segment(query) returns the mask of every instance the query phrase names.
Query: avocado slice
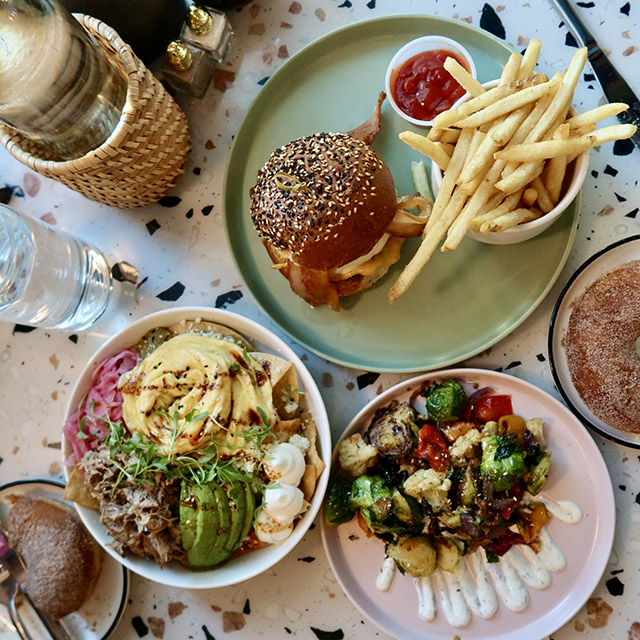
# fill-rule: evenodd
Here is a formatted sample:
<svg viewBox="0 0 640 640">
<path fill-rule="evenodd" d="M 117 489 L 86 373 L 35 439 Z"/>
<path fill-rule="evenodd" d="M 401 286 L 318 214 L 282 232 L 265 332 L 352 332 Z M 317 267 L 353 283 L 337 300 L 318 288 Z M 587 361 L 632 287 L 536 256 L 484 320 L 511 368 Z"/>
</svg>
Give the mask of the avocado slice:
<svg viewBox="0 0 640 640">
<path fill-rule="evenodd" d="M 225 546 L 228 540 L 231 528 L 232 515 L 228 497 L 223 487 L 216 483 L 212 483 L 214 494 L 218 509 L 219 519 L 217 527 L 207 535 L 203 531 L 203 535 L 209 539 L 206 564 L 202 566 L 214 566 L 221 563 L 229 557 L 230 553 L 225 550 Z"/>
<path fill-rule="evenodd" d="M 189 520 L 188 525 L 181 522 L 181 527 L 187 531 L 186 540 L 183 533 L 183 546 L 187 552 L 187 558 L 190 564 L 196 567 L 204 567 L 213 564 L 210 560 L 211 552 L 217 538 L 217 532 L 220 527 L 221 516 L 218 502 L 215 492 L 216 486 L 214 482 L 207 485 L 196 485 L 191 488 L 192 500 L 195 504 L 195 517 Z"/>
<path fill-rule="evenodd" d="M 244 523 L 245 513 L 247 500 L 246 497 L 245 483 L 241 481 L 232 481 L 226 488 L 231 510 L 231 527 L 228 539 L 224 546 L 224 550 L 231 554 L 237 548 Z"/>
<path fill-rule="evenodd" d="M 245 482 L 245 486 L 246 500 L 246 507 L 244 516 L 244 520 L 239 541 L 241 545 L 247 537 L 253 525 L 255 509 L 256 507 L 255 495 L 252 487 L 249 483 Z"/>
<path fill-rule="evenodd" d="M 182 539 L 182 546 L 186 552 L 190 551 L 196 538 L 197 526 L 197 516 L 196 501 L 191 486 L 184 480 L 181 484 L 181 489 L 179 513 L 179 523 Z"/>
</svg>

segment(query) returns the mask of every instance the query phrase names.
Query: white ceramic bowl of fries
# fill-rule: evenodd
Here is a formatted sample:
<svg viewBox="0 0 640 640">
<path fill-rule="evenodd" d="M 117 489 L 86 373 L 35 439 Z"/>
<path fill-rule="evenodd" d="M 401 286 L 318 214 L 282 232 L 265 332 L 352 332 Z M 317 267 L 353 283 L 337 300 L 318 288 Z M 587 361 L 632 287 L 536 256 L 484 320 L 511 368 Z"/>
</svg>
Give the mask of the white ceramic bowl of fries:
<svg viewBox="0 0 640 640">
<path fill-rule="evenodd" d="M 589 153 L 587 149 L 569 163 L 563 159 L 551 165 L 552 171 L 546 171 L 525 188 L 519 201 L 514 206 L 508 205 L 504 209 L 512 209 L 504 214 L 504 218 L 500 219 L 496 216 L 493 220 L 477 223 L 476 228 L 468 228 L 467 236 L 483 243 L 499 245 L 514 244 L 528 240 L 542 233 L 555 222 L 575 199 L 583 185 L 588 169 Z M 436 162 L 431 163 L 431 179 L 435 195 L 442 184 L 443 173 Z M 500 80 L 496 79 L 482 84 L 483 88 L 488 90 L 498 86 Z M 455 108 L 469 100 L 471 96 L 467 94 L 451 108 Z M 571 106 L 570 113 L 571 117 L 577 115 L 577 111 Z M 514 223 L 520 217 L 522 221 Z"/>
<path fill-rule="evenodd" d="M 391 304 L 405 292 L 439 247 L 442 252 L 454 251 L 468 234 L 485 243 L 500 244 L 518 243 L 538 235 L 553 224 L 576 196 L 586 176 L 589 149 L 604 143 L 631 137 L 638 129 L 633 124 L 618 124 L 596 128 L 596 124 L 629 108 L 625 103 L 606 104 L 579 114 L 571 108 L 574 92 L 588 58 L 588 48 L 582 47 L 576 50 L 565 72 L 558 72 L 551 77 L 536 71 L 541 42 L 532 38 L 524 54 L 513 53 L 505 64 L 499 80 L 483 86 L 464 69 L 453 70 L 457 80 L 470 95 L 434 118 L 432 127 L 426 136 L 410 131 L 402 131 L 398 137 L 410 147 L 431 159 L 433 171 L 432 187 L 437 194 L 423 234 L 422 243 L 388 293 Z"/>
</svg>

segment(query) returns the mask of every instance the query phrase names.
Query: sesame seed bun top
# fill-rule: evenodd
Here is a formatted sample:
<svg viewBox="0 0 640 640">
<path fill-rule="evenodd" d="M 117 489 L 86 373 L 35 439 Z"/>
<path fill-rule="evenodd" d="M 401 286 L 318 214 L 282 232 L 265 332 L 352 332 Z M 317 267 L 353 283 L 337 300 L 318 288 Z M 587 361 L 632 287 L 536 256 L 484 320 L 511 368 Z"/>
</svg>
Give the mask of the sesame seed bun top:
<svg viewBox="0 0 640 640">
<path fill-rule="evenodd" d="M 251 190 L 251 214 L 254 225 L 264 242 L 284 251 L 290 251 L 292 259 L 300 265 L 313 269 L 326 270 L 342 266 L 368 253 L 383 235 L 396 213 L 396 196 L 393 178 L 387 166 L 368 144 L 345 133 L 318 133 L 294 141 L 275 150 L 258 174 L 257 183 Z"/>
</svg>

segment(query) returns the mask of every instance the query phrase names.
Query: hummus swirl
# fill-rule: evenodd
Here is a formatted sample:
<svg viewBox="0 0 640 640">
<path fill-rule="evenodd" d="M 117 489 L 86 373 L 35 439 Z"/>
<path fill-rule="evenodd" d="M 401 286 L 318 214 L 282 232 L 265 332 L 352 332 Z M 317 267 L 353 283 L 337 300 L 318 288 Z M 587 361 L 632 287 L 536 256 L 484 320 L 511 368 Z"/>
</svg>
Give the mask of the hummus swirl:
<svg viewBox="0 0 640 640">
<path fill-rule="evenodd" d="M 205 447 L 213 442 L 218 446 L 232 450 L 252 448 L 251 440 L 242 436 L 251 426 L 262 424 L 262 418 L 258 409 L 263 411 L 269 424 L 273 425 L 275 417 L 270 380 L 261 365 L 237 345 L 225 340 L 193 333 L 186 333 L 174 337 L 163 343 L 131 370 L 120 377 L 119 386 L 123 399 L 123 420 L 130 430 L 156 442 L 162 454 L 185 454 Z M 191 419 L 200 414 L 206 414 L 197 420 Z M 174 425 L 174 414 L 178 418 Z"/>
</svg>

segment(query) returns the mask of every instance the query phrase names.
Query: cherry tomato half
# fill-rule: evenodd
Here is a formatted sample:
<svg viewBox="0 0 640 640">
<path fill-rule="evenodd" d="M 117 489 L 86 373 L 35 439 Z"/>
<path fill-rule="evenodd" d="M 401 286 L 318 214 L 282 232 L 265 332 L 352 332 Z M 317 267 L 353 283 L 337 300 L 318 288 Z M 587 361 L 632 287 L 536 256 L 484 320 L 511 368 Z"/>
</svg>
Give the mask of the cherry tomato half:
<svg viewBox="0 0 640 640">
<path fill-rule="evenodd" d="M 434 470 L 438 472 L 445 472 L 449 469 L 450 463 L 450 458 L 447 445 L 444 437 L 432 424 L 424 424 L 421 428 L 418 435 L 418 442 L 416 454 L 419 458 L 426 459 Z"/>
<path fill-rule="evenodd" d="M 513 413 L 511 397 L 507 395 L 489 395 L 481 398 L 473 405 L 472 412 L 472 417 L 475 419 L 485 423 L 489 421 L 496 421 L 502 416 Z"/>
</svg>

